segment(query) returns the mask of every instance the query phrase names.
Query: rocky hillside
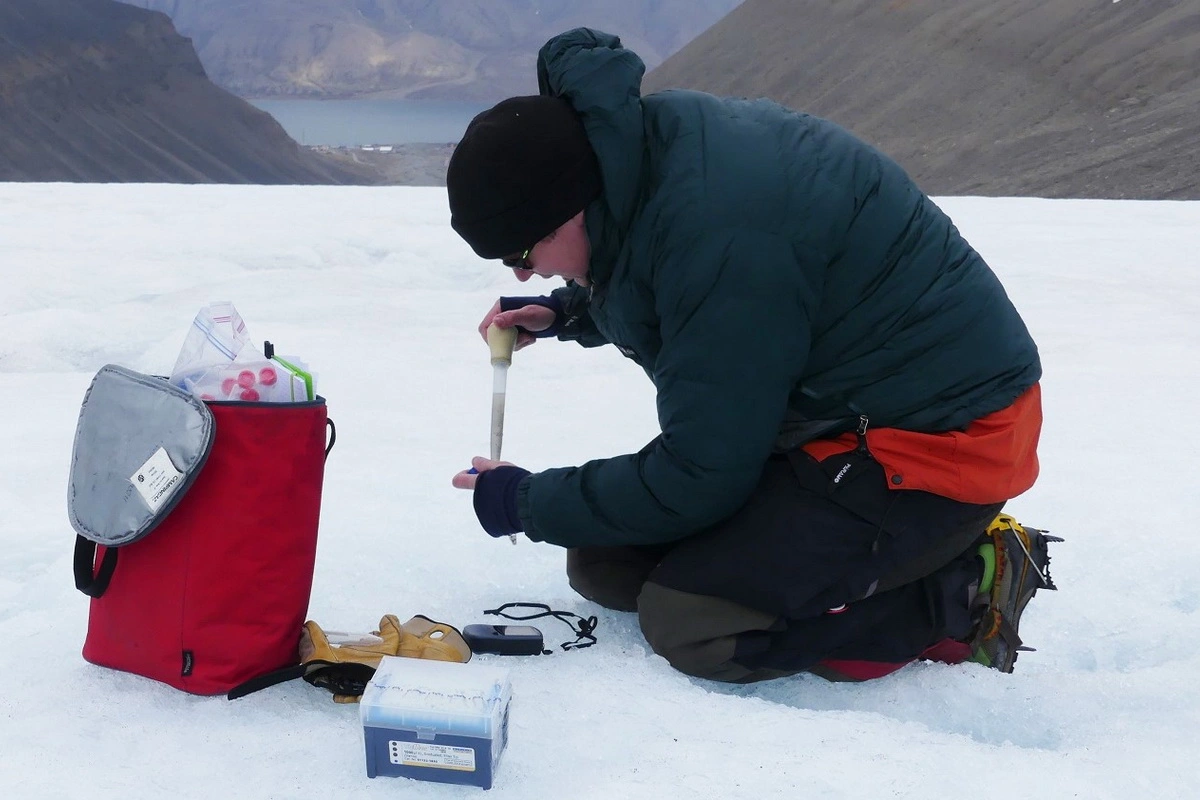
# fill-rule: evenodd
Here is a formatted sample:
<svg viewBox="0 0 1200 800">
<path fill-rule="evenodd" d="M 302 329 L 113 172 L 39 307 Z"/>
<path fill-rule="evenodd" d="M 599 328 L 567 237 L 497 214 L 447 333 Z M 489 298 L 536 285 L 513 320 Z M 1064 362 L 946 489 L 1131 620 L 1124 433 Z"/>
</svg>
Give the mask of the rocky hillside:
<svg viewBox="0 0 1200 800">
<path fill-rule="evenodd" d="M 1190 0 L 954 0 L 749 0 L 647 76 L 645 91 L 677 86 L 730 95 L 770 97 L 789 106 L 836 120 L 898 159 L 927 191 L 937 194 L 1025 195 L 1059 197 L 1200 199 L 1200 3 Z"/>
<path fill-rule="evenodd" d="M 1 0 L 0 5 L 0 181 L 104 181 L 260 183 L 374 183 L 377 179 L 373 170 L 324 158 L 300 148 L 271 117 L 209 81 L 189 41 L 178 34 L 167 16 L 109 0 Z"/>
<path fill-rule="evenodd" d="M 536 93 L 535 53 L 549 37 L 581 24 L 617 33 L 653 67 L 735 7 L 740 0 L 492 0 L 256 0 L 128 0 L 134 4 L 168 13 L 182 33 L 192 38 L 206 70 L 215 82 L 245 97 L 288 95 L 324 97 L 385 93 L 395 97 L 494 101 L 510 95 Z"/>
</svg>

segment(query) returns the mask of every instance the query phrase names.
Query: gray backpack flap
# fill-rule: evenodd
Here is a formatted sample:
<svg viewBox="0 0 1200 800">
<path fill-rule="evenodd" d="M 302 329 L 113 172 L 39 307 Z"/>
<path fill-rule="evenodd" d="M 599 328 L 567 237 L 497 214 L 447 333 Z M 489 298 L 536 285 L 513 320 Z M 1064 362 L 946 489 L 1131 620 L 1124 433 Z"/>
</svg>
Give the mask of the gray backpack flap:
<svg viewBox="0 0 1200 800">
<path fill-rule="evenodd" d="M 116 567 L 117 549 L 147 535 L 172 511 L 199 474 L 215 440 L 215 422 L 211 411 L 203 402 L 160 377 L 146 375 L 115 365 L 106 365 L 96 374 L 84 397 L 73 446 L 68 497 L 68 515 L 76 533 L 75 576 L 77 589 L 92 597 L 102 596 Z M 107 548 L 98 573 L 95 569 L 96 544 Z"/>
</svg>

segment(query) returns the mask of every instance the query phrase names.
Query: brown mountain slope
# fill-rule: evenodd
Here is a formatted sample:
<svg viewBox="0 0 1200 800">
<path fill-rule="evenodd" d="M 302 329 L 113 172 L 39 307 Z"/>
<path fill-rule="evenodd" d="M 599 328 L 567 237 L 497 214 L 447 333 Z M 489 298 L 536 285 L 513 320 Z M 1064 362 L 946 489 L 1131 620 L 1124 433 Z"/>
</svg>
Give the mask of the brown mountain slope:
<svg viewBox="0 0 1200 800">
<path fill-rule="evenodd" d="M 749 0 L 646 77 L 644 91 L 683 86 L 725 95 L 768 96 L 788 106 L 833 119 L 892 155 L 931 193 L 1064 197 L 1200 199 L 1200 3 L 1195 0 L 1003 0 Z"/>
<path fill-rule="evenodd" d="M 177 34 L 167 16 L 107 0 L 3 0 L 0 4 L 0 181 L 116 181 L 259 183 L 375 183 L 374 171 L 330 161 L 300 148 L 271 117 L 209 82 L 189 41 Z"/>
</svg>

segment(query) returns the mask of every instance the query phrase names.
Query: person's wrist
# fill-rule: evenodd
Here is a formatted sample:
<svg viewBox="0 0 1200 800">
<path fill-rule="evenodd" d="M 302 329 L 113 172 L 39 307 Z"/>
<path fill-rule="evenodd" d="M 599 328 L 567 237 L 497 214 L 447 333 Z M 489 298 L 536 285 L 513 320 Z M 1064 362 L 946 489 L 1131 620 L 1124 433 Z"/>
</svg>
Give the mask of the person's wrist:
<svg viewBox="0 0 1200 800">
<path fill-rule="evenodd" d="M 475 485 L 473 504 L 479 523 L 490 536 L 501 537 L 522 532 L 523 526 L 517 508 L 517 489 L 522 479 L 532 473 L 527 470 L 514 466 L 501 466 L 479 474 Z"/>
</svg>

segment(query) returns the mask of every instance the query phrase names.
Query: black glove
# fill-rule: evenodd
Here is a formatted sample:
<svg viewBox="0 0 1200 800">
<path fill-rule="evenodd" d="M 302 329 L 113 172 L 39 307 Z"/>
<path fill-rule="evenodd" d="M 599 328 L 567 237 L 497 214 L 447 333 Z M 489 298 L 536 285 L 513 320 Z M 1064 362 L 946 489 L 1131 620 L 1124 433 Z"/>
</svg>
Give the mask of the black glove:
<svg viewBox="0 0 1200 800">
<path fill-rule="evenodd" d="M 500 312 L 507 312 L 530 305 L 538 305 L 549 309 L 555 312 L 555 321 L 551 326 L 541 332 L 530 331 L 521 326 L 516 326 L 518 331 L 529 334 L 537 338 L 549 338 L 557 335 L 565 319 L 565 314 L 561 303 L 557 297 L 551 296 L 517 297 L 500 297 Z"/>
<path fill-rule="evenodd" d="M 489 535 L 497 538 L 521 532 L 524 529 L 517 510 L 517 489 L 520 481 L 531 473 L 527 470 L 514 466 L 502 466 L 480 473 L 476 481 L 473 498 L 474 509 L 481 525 Z"/>
</svg>

